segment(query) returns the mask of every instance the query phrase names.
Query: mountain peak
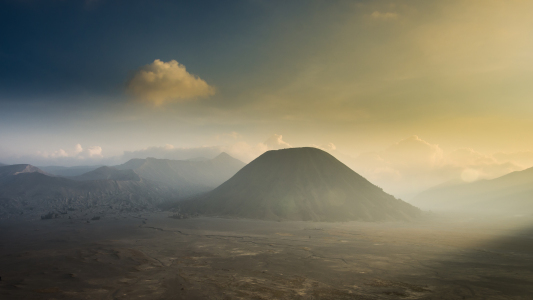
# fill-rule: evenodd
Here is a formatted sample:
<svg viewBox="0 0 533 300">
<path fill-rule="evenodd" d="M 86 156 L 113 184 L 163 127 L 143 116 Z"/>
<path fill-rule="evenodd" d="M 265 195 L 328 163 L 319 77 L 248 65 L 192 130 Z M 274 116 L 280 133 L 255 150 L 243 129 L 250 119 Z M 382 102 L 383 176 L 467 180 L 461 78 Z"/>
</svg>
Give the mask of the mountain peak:
<svg viewBox="0 0 533 300">
<path fill-rule="evenodd" d="M 221 152 L 221 153 L 217 155 L 214 159 L 219 159 L 234 158 L 231 156 L 225 152 Z"/>
<path fill-rule="evenodd" d="M 233 162 L 237 161 L 239 162 L 241 161 L 231 156 L 225 152 L 222 152 L 214 158 L 213 157 L 212 161 L 219 162 L 225 162 L 230 161 L 228 162 Z"/>
<path fill-rule="evenodd" d="M 306 147 L 267 151 L 243 168 L 227 181 L 209 193 L 178 204 L 186 212 L 270 220 L 333 221 L 364 220 L 372 221 L 383 220 L 408 220 L 416 217 L 421 213 L 418 209 L 384 192 L 326 152 L 316 148 Z"/>
<path fill-rule="evenodd" d="M 36 167 L 32 165 L 28 164 L 16 164 L 14 165 L 0 166 L 0 176 L 5 176 L 16 175 L 24 173 L 41 173 L 47 175 L 49 175 L 47 173 Z"/>
</svg>

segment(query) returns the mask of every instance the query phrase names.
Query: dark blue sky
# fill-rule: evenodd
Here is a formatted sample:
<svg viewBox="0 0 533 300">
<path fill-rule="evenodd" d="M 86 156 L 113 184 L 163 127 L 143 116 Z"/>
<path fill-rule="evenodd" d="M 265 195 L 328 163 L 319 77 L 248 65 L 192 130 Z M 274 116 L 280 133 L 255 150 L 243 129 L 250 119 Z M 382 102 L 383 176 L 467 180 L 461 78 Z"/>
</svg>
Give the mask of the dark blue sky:
<svg viewBox="0 0 533 300">
<path fill-rule="evenodd" d="M 1 43 L 0 48 L 0 101 L 31 99 L 35 97 L 86 94 L 120 94 L 124 84 L 133 71 L 157 58 L 166 61 L 176 58 L 194 74 L 204 74 L 203 78 L 208 80 L 219 76 L 221 81 L 235 74 L 246 79 L 246 74 L 258 69 L 269 57 L 262 50 L 275 33 L 277 18 L 280 23 L 286 23 L 285 18 L 295 19 L 306 10 L 294 4 L 278 5 L 276 11 L 270 4 L 254 1 L 103 1 L 2 1 L 0 12 Z"/>
</svg>

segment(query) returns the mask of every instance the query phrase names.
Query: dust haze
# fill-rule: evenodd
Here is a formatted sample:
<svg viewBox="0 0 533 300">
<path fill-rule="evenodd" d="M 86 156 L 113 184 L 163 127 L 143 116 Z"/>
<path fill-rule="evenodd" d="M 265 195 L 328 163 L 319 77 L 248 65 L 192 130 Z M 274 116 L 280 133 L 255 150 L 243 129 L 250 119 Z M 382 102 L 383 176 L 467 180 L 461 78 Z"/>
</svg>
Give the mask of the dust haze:
<svg viewBox="0 0 533 300">
<path fill-rule="evenodd" d="M 243 168 L 244 164 L 224 153 L 211 160 L 206 159 L 182 161 L 147 159 L 135 159 L 119 166 L 101 167 L 81 175 L 58 177 L 30 165 L 3 166 L 0 230 L 0 295 L 6 299 L 375 299 L 527 299 L 533 291 L 533 263 L 531 259 L 533 242 L 533 215 L 526 210 L 526 199 L 509 195 L 509 181 L 525 186 L 523 173 L 512 173 L 495 181 L 508 183 L 502 187 L 490 181 L 446 187 L 451 199 L 441 211 L 435 207 L 446 198 L 441 187 L 423 193 L 415 201 L 434 210 L 420 209 L 384 192 L 322 150 L 314 148 L 293 148 L 267 152 Z M 475 200 L 468 202 L 459 197 L 458 187 L 466 200 L 472 188 L 479 194 Z M 477 212 L 466 208 L 475 202 L 485 209 Z M 483 198 L 480 191 L 485 185 L 493 189 L 484 191 L 494 197 Z M 175 189 L 180 174 L 190 175 Z M 499 198 L 505 190 L 506 201 Z M 516 192 L 523 197 L 525 188 Z"/>
<path fill-rule="evenodd" d="M 399 300 L 532 300 L 533 290 L 533 0 L 350 0 L 118 1 L 86 0 L 70 1 L 0 0 L 0 300 L 121 299 L 319 300 L 328 299 Z"/>
</svg>

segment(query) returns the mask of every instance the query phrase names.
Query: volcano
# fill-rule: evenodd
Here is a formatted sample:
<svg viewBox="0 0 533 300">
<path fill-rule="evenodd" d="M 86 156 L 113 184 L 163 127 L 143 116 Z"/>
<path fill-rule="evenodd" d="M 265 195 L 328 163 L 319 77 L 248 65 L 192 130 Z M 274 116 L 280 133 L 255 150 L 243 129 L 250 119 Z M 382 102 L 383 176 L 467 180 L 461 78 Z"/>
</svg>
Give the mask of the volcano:
<svg viewBox="0 0 533 300">
<path fill-rule="evenodd" d="M 326 152 L 315 148 L 305 147 L 268 151 L 244 167 L 231 178 L 210 192 L 176 204 L 182 212 L 206 215 L 268 220 L 323 221 L 345 221 L 356 220 L 373 221 L 396 220 L 412 220 L 421 214 L 419 209 L 386 193 L 380 188 L 374 185 Z"/>
</svg>

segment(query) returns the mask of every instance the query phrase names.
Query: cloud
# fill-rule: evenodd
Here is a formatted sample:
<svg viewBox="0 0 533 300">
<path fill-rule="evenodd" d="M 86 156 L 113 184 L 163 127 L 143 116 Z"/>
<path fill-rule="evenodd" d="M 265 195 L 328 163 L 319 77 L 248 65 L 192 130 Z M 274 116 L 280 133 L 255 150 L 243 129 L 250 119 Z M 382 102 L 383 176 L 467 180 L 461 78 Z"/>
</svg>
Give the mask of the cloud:
<svg viewBox="0 0 533 300">
<path fill-rule="evenodd" d="M 45 152 L 38 152 L 44 157 L 56 158 L 63 157 L 67 157 L 70 155 L 64 150 L 62 148 L 51 153 Z"/>
<path fill-rule="evenodd" d="M 77 159 L 98 158 L 102 158 L 103 156 L 102 151 L 102 147 L 98 146 L 92 146 L 86 149 L 82 148 L 81 144 L 76 144 L 72 151 L 65 151 L 64 149 L 60 149 L 53 152 L 39 151 L 37 153 L 38 156 L 44 158 L 56 159 L 59 158 L 73 158 Z"/>
<path fill-rule="evenodd" d="M 522 170 L 524 167 L 508 160 L 497 160 L 495 156 L 481 153 L 469 148 L 460 148 L 446 153 L 436 144 L 430 143 L 416 136 L 412 136 L 396 143 L 381 151 L 369 152 L 362 153 L 358 156 L 350 159 L 345 157 L 342 160 L 356 171 L 374 183 L 382 187 L 388 192 L 403 198 L 413 196 L 424 190 L 451 180 L 459 180 L 470 182 L 482 179 L 495 178 L 514 171 Z M 526 153 L 517 156 L 528 156 Z M 500 153 L 500 157 L 505 156 Z"/>
<path fill-rule="evenodd" d="M 510 158 L 533 159 L 533 152 L 499 153 L 492 155 L 484 154 L 469 148 L 461 148 L 450 151 L 444 151 L 440 146 L 413 135 L 389 146 L 380 151 L 364 152 L 355 157 L 345 154 L 333 142 L 320 145 L 309 145 L 325 150 L 376 185 L 382 187 L 385 191 L 403 199 L 408 199 L 426 189 L 452 180 L 473 181 L 498 177 L 517 170 L 522 170 L 525 166 L 513 162 Z M 252 144 L 241 140 L 227 139 L 227 144 L 215 146 L 190 148 L 181 148 L 170 145 L 159 147 L 152 147 L 137 151 L 125 152 L 120 161 L 124 161 L 132 158 L 142 158 L 151 157 L 173 159 L 189 159 L 198 157 L 213 158 L 221 152 L 225 152 L 242 161 L 248 163 L 267 151 L 293 147 L 279 134 L 273 134 L 262 143 Z"/>
<path fill-rule="evenodd" d="M 74 153 L 77 154 L 81 153 L 83 150 L 82 146 L 80 145 L 82 144 L 77 144 L 75 147 Z"/>
<path fill-rule="evenodd" d="M 397 13 L 387 12 L 383 13 L 378 11 L 374 11 L 371 15 L 372 18 L 382 20 L 393 20 L 398 18 L 398 14 Z"/>
<path fill-rule="evenodd" d="M 275 150 L 287 148 L 291 148 L 292 146 L 284 141 L 283 142 L 282 135 L 274 134 L 268 138 L 264 143 L 267 146 L 268 150 Z"/>
<path fill-rule="evenodd" d="M 330 143 L 325 144 L 320 146 L 319 148 L 320 148 L 326 151 L 335 151 L 337 148 L 334 144 L 330 142 Z"/>
<path fill-rule="evenodd" d="M 192 74 L 188 73 L 185 67 L 176 61 L 164 62 L 157 58 L 153 63 L 145 66 L 136 72 L 133 77 L 127 84 L 127 91 L 131 94 L 141 99 L 156 105 L 161 105 L 170 102 L 176 102 L 210 96 L 215 94 L 215 88 L 209 85 L 202 79 Z"/>
<path fill-rule="evenodd" d="M 265 141 L 266 142 L 251 145 L 243 141 L 220 147 L 223 151 L 245 162 L 249 162 L 256 158 L 265 152 L 269 150 L 277 150 L 287 148 L 291 148 L 292 146 L 283 140 L 282 135 L 274 134 Z"/>
<path fill-rule="evenodd" d="M 157 146 L 145 148 L 140 150 L 130 151 L 124 151 L 123 155 L 120 157 L 120 161 L 123 162 L 135 158 L 143 158 L 152 157 L 156 158 L 165 159 L 184 160 L 203 157 L 209 159 L 214 157 L 221 152 L 221 148 L 217 146 L 197 147 L 176 147 L 167 143 L 165 146 Z"/>
<path fill-rule="evenodd" d="M 250 144 L 246 142 L 242 141 L 235 142 L 234 140 L 226 145 L 209 146 L 188 148 L 186 147 L 175 147 L 172 145 L 167 145 L 160 147 L 151 147 L 135 151 L 125 151 L 118 161 L 123 162 L 133 158 L 143 158 L 150 157 L 166 159 L 186 160 L 201 157 L 209 159 L 213 158 L 222 152 L 226 152 L 233 157 L 247 163 L 269 150 L 275 150 L 292 147 L 287 142 L 283 141 L 282 135 L 273 134 L 265 142 L 254 144 Z M 240 134 L 233 132 L 227 135 L 231 137 L 240 138 Z"/>
<path fill-rule="evenodd" d="M 493 156 L 497 161 L 501 163 L 506 162 L 511 162 L 519 165 L 525 168 L 533 167 L 533 151 L 520 151 L 518 152 L 508 152 L 510 153 L 503 152 L 499 152 L 494 154 Z"/>
<path fill-rule="evenodd" d="M 242 161 L 247 163 L 253 160 L 265 152 L 269 150 L 274 150 L 269 148 L 266 144 L 262 143 L 254 144 L 256 145 L 250 144 L 242 141 L 231 145 L 220 147 L 225 152 L 226 152 L 232 156 L 241 160 Z"/>
<path fill-rule="evenodd" d="M 337 148 L 334 144 L 330 142 L 330 143 L 319 145 L 312 144 L 311 147 L 313 147 L 321 149 L 328 152 L 335 152 L 335 151 Z"/>
<path fill-rule="evenodd" d="M 103 157 L 102 152 L 102 148 L 99 146 L 92 146 L 87 149 L 87 153 L 89 157 Z"/>
<path fill-rule="evenodd" d="M 397 165 L 402 165 L 406 167 L 421 166 L 419 165 L 433 167 L 442 163 L 443 155 L 442 149 L 437 145 L 431 144 L 421 139 L 418 136 L 414 135 L 406 139 L 402 140 L 386 149 L 382 155 L 386 160 L 393 162 Z"/>
</svg>

